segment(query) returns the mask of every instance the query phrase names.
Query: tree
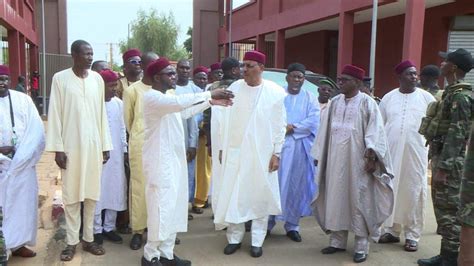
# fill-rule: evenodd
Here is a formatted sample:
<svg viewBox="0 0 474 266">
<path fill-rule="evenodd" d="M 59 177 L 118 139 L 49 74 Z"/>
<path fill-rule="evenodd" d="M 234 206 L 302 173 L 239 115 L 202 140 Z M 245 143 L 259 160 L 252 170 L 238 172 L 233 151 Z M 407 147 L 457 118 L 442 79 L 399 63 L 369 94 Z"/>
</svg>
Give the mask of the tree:
<svg viewBox="0 0 474 266">
<path fill-rule="evenodd" d="M 121 52 L 125 52 L 128 48 L 138 48 L 143 52 L 152 51 L 158 54 L 158 55 L 167 57 L 172 60 L 176 60 L 189 57 L 188 53 L 183 46 L 178 46 L 177 43 L 179 28 L 175 21 L 173 14 L 171 12 L 167 15 L 158 13 L 155 9 L 151 9 L 148 13 L 143 10 L 139 10 L 137 14 L 137 19 L 132 22 L 130 29 L 130 37 L 128 40 L 120 42 L 120 46 Z"/>
<path fill-rule="evenodd" d="M 192 27 L 189 27 L 187 33 L 186 33 L 189 37 L 184 41 L 183 45 L 187 52 L 191 54 L 192 54 L 192 31 L 193 31 Z"/>
</svg>

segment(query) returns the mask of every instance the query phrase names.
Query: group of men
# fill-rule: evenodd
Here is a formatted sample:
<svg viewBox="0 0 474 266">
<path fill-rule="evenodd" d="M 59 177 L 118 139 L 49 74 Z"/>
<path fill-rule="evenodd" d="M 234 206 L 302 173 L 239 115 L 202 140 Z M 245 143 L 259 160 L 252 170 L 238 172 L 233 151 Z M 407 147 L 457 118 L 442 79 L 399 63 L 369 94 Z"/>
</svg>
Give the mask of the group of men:
<svg viewBox="0 0 474 266">
<path fill-rule="evenodd" d="M 398 243 L 403 229 L 405 238 L 404 250 L 417 251 L 423 227 L 427 191 L 429 158 L 433 175 L 432 192 L 436 218 L 442 238 L 440 255 L 419 261 L 419 265 L 458 265 L 472 265 L 473 215 L 474 182 L 472 172 L 474 150 L 472 142 L 465 156 L 472 120 L 472 87 L 462 80 L 474 66 L 471 54 L 462 49 L 440 55 L 445 58 L 440 71 L 432 66 L 422 69 L 419 87 L 416 66 L 407 59 L 394 68 L 401 85 L 384 96 L 379 103 L 375 101 L 363 69 L 352 65 L 345 66 L 334 84 L 330 79 L 319 80 L 318 99 L 303 88 L 306 71 L 304 64 L 293 63 L 288 66 L 285 89 L 262 76 L 267 56 L 255 50 L 245 53 L 242 64 L 232 56 L 208 67 L 198 66 L 192 71 L 188 60 L 179 60 L 176 66 L 152 52 L 143 53 L 134 48 L 123 53 L 124 77 L 109 69 L 104 61 L 93 62 L 93 50 L 89 43 L 79 39 L 71 45 L 74 66 L 55 74 L 52 81 L 46 146 L 43 125 L 30 98 L 9 88 L 9 69 L 0 65 L 0 106 L 4 111 L 1 116 L 0 173 L 0 211 L 4 211 L 2 229 L 7 250 L 18 256 L 30 257 L 36 254 L 25 246 L 34 245 L 36 236 L 37 185 L 35 167 L 44 149 L 55 153 L 55 160 L 61 171 L 67 246 L 61 253 L 61 260 L 70 262 L 74 257 L 82 229 L 82 249 L 95 255 L 104 255 L 103 238 L 121 244 L 122 238 L 116 231 L 133 233 L 129 248 L 136 250 L 142 248 L 145 231 L 147 235 L 141 265 L 191 265 L 190 261 L 176 257 L 173 247 L 180 242 L 176 235 L 186 231 L 192 213 L 201 215 L 203 207 L 211 206 L 216 230 L 226 229 L 227 241 L 224 254 L 231 255 L 241 248 L 247 224 L 251 226 L 250 256 L 262 257 L 264 241 L 278 221 L 283 221 L 287 237 L 296 242 L 302 242 L 298 223 L 301 217 L 314 215 L 322 229 L 330 235 L 329 246 L 322 250 L 323 255 L 346 251 L 349 231 L 355 234 L 353 261 L 359 264 L 368 258 L 370 239 L 379 243 Z M 438 72 L 449 83 L 441 95 L 435 79 Z M 467 163 L 462 179 L 464 159 Z"/>
</svg>

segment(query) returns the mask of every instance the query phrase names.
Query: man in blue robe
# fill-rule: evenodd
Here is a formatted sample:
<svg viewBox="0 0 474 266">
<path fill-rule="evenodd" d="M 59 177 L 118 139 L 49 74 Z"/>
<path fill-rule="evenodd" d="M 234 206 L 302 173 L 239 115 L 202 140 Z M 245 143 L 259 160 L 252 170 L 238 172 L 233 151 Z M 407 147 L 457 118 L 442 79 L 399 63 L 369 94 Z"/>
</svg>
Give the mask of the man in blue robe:
<svg viewBox="0 0 474 266">
<path fill-rule="evenodd" d="M 282 215 L 274 216 L 269 217 L 268 234 L 275 225 L 276 220 L 286 221 L 284 227 L 289 238 L 297 243 L 302 241 L 299 231 L 299 221 L 302 216 L 312 216 L 312 210 L 310 205 L 317 188 L 314 182 L 315 168 L 310 151 L 319 126 L 319 121 L 320 109 L 315 97 L 308 91 L 301 89 L 305 79 L 305 66 L 299 63 L 289 64 L 286 78 L 288 85 L 286 90 L 288 94 L 284 101 L 287 114 L 287 124 L 285 142 L 281 154 L 280 166 L 278 171 L 282 211 Z"/>
</svg>

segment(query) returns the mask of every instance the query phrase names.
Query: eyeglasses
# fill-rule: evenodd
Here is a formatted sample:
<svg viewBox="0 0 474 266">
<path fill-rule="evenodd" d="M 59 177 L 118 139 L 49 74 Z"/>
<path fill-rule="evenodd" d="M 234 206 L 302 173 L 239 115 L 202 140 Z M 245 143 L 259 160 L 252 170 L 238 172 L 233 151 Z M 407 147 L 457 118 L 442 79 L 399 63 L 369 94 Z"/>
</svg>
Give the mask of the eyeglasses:
<svg viewBox="0 0 474 266">
<path fill-rule="evenodd" d="M 127 61 L 129 62 L 129 63 L 137 65 L 137 64 L 141 64 L 141 60 L 138 60 L 134 59 L 132 60 Z"/>
<path fill-rule="evenodd" d="M 248 68 L 249 69 L 254 67 L 258 65 L 259 64 L 252 64 L 254 65 L 246 63 L 244 64 L 243 65 L 244 68 Z"/>
<path fill-rule="evenodd" d="M 338 83 L 343 83 L 348 82 L 352 80 L 355 80 L 353 79 L 341 77 L 339 77 L 336 79 Z"/>
<path fill-rule="evenodd" d="M 170 72 L 159 73 L 161 74 L 159 75 L 167 75 L 169 77 L 175 76 L 178 74 L 176 72 L 172 71 Z"/>
</svg>

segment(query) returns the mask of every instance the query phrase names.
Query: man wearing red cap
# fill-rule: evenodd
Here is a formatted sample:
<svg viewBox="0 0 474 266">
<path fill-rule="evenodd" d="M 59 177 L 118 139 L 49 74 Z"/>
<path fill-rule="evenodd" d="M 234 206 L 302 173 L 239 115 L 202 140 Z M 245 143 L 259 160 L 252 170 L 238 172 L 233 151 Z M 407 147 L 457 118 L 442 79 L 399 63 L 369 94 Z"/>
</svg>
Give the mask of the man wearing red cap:
<svg viewBox="0 0 474 266">
<path fill-rule="evenodd" d="M 416 87 L 418 79 L 416 66 L 407 59 L 396 66 L 395 71 L 398 76 L 400 87 L 393 90 L 384 96 L 379 106 L 385 125 L 394 174 L 394 183 L 395 207 L 392 214 L 384 225 L 384 234 L 379 238 L 379 243 L 400 243 L 400 234 L 403 227 L 405 237 L 404 250 L 409 251 L 417 251 L 424 223 L 424 211 L 427 194 L 427 187 L 428 149 L 426 145 L 426 139 L 418 133 L 419 126 L 429 104 L 436 100 L 429 92 Z"/>
<path fill-rule="evenodd" d="M 244 63 L 243 80 L 236 81 L 227 89 L 236 95 L 233 107 L 223 110 L 221 130 L 222 134 L 222 165 L 221 174 L 213 185 L 213 196 L 218 205 L 214 207 L 216 229 L 220 230 L 227 226 L 227 236 L 228 244 L 224 250 L 224 254 L 229 255 L 235 253 L 241 246 L 245 231 L 244 223 L 252 220 L 251 232 L 252 236 L 250 253 L 251 257 L 260 257 L 263 253 L 262 247 L 267 232 L 268 220 L 269 215 L 281 215 L 281 208 L 278 178 L 279 157 L 284 141 L 286 125 L 286 113 L 284 103 L 286 94 L 283 88 L 271 81 L 262 79 L 266 55 L 257 51 L 248 51 L 244 57 Z"/>
<path fill-rule="evenodd" d="M 135 250 L 140 249 L 143 243 L 143 234 L 146 227 L 147 215 L 145 193 L 145 178 L 143 172 L 142 151 L 144 139 L 143 104 L 143 94 L 147 91 L 151 89 L 151 84 L 152 78 L 145 73 L 141 80 L 134 83 L 129 87 L 125 89 L 123 96 L 124 108 L 124 117 L 126 129 L 129 134 L 129 157 L 130 167 L 129 198 L 129 212 L 130 224 L 133 235 L 130 244 L 130 249 Z M 149 51 L 142 56 L 142 67 L 145 68 L 150 63 L 158 59 L 158 55 Z"/>
<path fill-rule="evenodd" d="M 214 82 L 223 80 L 222 79 L 224 74 L 222 68 L 221 63 L 219 62 L 213 63 L 215 64 L 210 65 L 209 84 L 211 84 Z"/>
<path fill-rule="evenodd" d="M 117 212 L 126 210 L 127 206 L 126 187 L 127 189 L 124 164 L 124 155 L 127 151 L 126 132 L 123 117 L 123 103 L 115 94 L 119 78 L 118 74 L 110 70 L 104 70 L 99 73 L 104 80 L 105 100 L 108 121 L 112 143 L 114 148 L 110 153 L 110 158 L 104 165 L 102 170 L 100 198 L 96 205 L 96 210 L 94 224 L 94 239 L 98 244 L 102 244 L 103 237 L 115 243 L 122 243 L 122 238 L 115 232 L 115 227 L 117 216 Z M 102 211 L 105 210 L 104 217 L 102 221 Z"/>
<path fill-rule="evenodd" d="M 322 141 L 321 156 L 318 160 L 319 171 L 316 179 L 319 186 L 319 193 L 313 203 L 315 215 L 322 229 L 326 232 L 330 232 L 330 245 L 320 251 L 324 254 L 331 254 L 346 250 L 348 234 L 349 230 L 355 234 L 354 253 L 353 261 L 359 263 L 366 260 L 369 252 L 369 238 L 376 239 L 379 235 L 379 228 L 392 212 L 393 206 L 393 199 L 391 163 L 382 117 L 376 102 L 369 96 L 360 92 L 365 71 L 355 66 L 346 65 L 337 80 L 342 94 L 334 97 L 330 105 L 327 118 L 323 120 L 319 132 Z"/>
<path fill-rule="evenodd" d="M 43 124 L 39 116 L 36 108 L 30 97 L 25 94 L 10 89 L 10 72 L 8 66 L 0 65 L 0 216 L 3 211 L 3 225 L 0 217 L 0 264 L 3 264 L 3 252 L 10 250 L 14 256 L 32 257 L 37 254 L 25 246 L 32 246 L 36 245 L 38 198 L 38 185 L 35 167 L 39 160 L 44 149 L 45 141 Z"/>
<path fill-rule="evenodd" d="M 152 89 L 143 95 L 143 103 L 145 126 L 145 140 L 143 148 L 143 158 L 154 158 L 150 161 L 144 161 L 144 171 L 146 178 L 146 193 L 148 217 L 148 231 L 147 242 L 144 248 L 144 255 L 141 262 L 142 266 L 155 265 L 191 265 L 190 261 L 178 258 L 173 252 L 177 232 L 187 232 L 188 199 L 182 195 L 187 195 L 188 184 L 186 155 L 182 119 L 190 117 L 214 104 L 231 105 L 232 92 L 221 90 L 191 94 L 177 95 L 166 92 L 176 86 L 176 71 L 166 58 L 160 58 L 147 67 L 146 72 L 152 79 Z"/>
<path fill-rule="evenodd" d="M 96 203 L 100 196 L 100 182 L 102 166 L 109 159 L 109 152 L 113 147 L 111 142 L 104 97 L 104 83 L 102 77 L 97 73 L 90 70 L 93 59 L 93 50 L 88 42 L 81 40 L 77 40 L 70 46 L 73 60 L 73 67 L 59 72 L 53 76 L 48 117 L 48 130 L 46 146 L 46 150 L 56 154 L 55 159 L 57 165 L 61 168 L 62 183 L 62 192 L 66 221 L 66 235 L 67 248 L 61 252 L 61 260 L 66 261 L 72 260 L 75 254 L 76 246 L 79 242 L 79 230 L 81 223 L 80 215 L 81 203 L 84 202 L 83 229 L 83 250 L 96 255 L 102 255 L 106 252 L 101 246 L 94 242 L 93 227 Z"/>
<path fill-rule="evenodd" d="M 123 91 L 128 87 L 135 82 L 140 80 L 142 78 L 141 55 L 140 50 L 136 49 L 129 49 L 122 55 L 123 63 L 123 71 L 125 76 L 120 79 L 118 85 L 116 92 L 117 96 L 122 100 Z"/>
<path fill-rule="evenodd" d="M 203 212 L 202 208 L 206 207 L 207 203 L 210 186 L 211 170 L 211 158 L 208 153 L 207 145 L 206 144 L 207 140 L 206 133 L 203 128 L 203 122 L 202 124 L 203 116 L 200 112 L 196 117 L 199 129 L 199 134 L 198 147 L 196 157 L 196 166 L 195 170 L 196 174 L 196 179 L 195 194 L 192 209 L 193 212 L 198 214 Z M 193 83 L 203 91 L 205 91 L 208 84 L 208 76 L 209 72 L 207 68 L 203 66 L 201 66 L 194 69 L 193 74 Z"/>
</svg>

